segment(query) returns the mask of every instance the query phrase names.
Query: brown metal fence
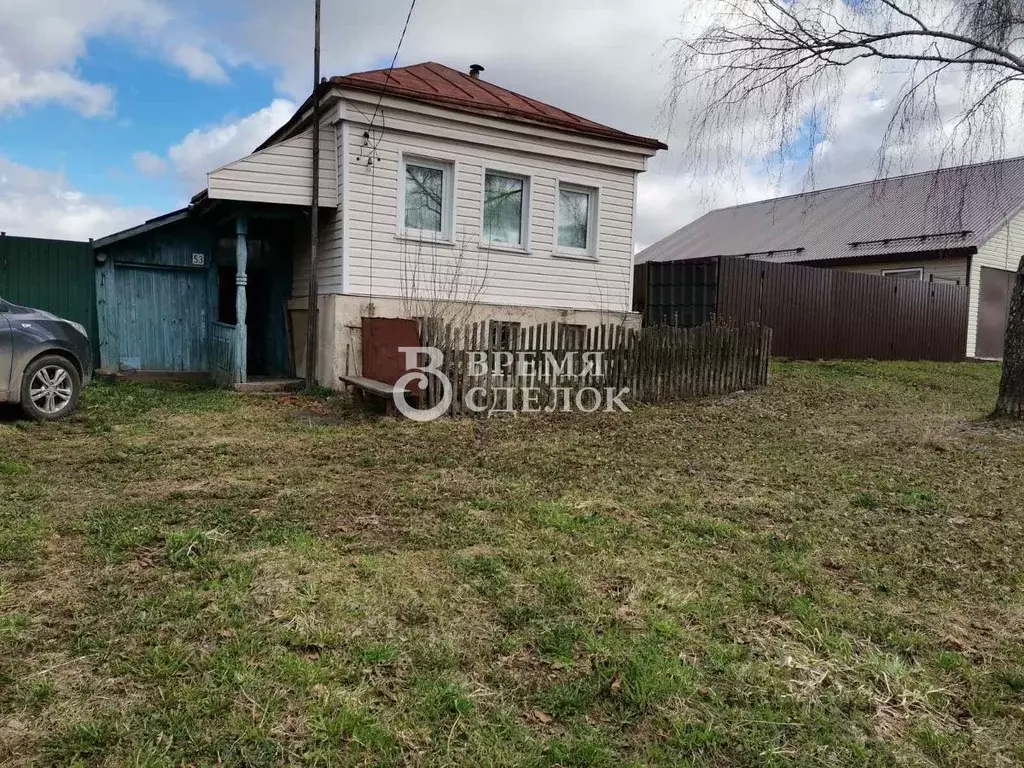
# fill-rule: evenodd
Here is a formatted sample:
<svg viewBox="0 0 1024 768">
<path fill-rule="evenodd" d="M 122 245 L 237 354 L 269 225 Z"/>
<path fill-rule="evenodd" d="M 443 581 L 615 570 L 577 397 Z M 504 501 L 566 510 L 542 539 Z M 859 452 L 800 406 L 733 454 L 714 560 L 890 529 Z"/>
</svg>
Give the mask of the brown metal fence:
<svg viewBox="0 0 1024 768">
<path fill-rule="evenodd" d="M 441 370 L 451 383 L 454 391 L 449 412 L 451 416 L 480 414 L 493 411 L 564 410 L 566 402 L 594 411 L 596 393 L 626 389 L 625 399 L 645 403 L 669 402 L 689 397 L 719 395 L 768 385 L 772 330 L 753 324 L 731 327 L 711 323 L 689 328 L 661 326 L 637 330 L 613 324 L 586 328 L 553 322 L 527 327 L 514 323 L 491 321 L 461 326 L 426 320 L 421 325 L 421 344 L 442 352 Z M 441 402 L 443 391 L 436 376 L 431 376 L 422 399 L 428 409 Z M 525 390 L 530 390 L 532 401 L 523 409 Z M 487 373 L 478 371 L 481 358 L 486 362 Z M 489 404 L 482 412 L 469 404 Z"/>
<path fill-rule="evenodd" d="M 714 320 L 730 324 L 758 323 L 773 329 L 773 355 L 799 359 L 862 359 L 960 361 L 965 357 L 969 293 L 965 286 L 864 275 L 844 271 L 732 258 L 704 260 L 717 263 Z M 682 300 L 691 294 L 673 285 L 689 274 L 696 274 L 686 261 L 638 266 L 637 280 L 645 284 L 637 293 L 637 310 L 643 312 L 646 323 L 684 325 L 683 319 L 694 314 L 695 310 L 651 300 L 672 291 Z"/>
</svg>

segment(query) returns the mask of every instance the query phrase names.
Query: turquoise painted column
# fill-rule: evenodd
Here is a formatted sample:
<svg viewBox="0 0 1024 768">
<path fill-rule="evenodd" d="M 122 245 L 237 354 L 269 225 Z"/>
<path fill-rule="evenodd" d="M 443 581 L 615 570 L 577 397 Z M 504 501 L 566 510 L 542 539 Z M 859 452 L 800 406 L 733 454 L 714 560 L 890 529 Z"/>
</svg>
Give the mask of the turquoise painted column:
<svg viewBox="0 0 1024 768">
<path fill-rule="evenodd" d="M 235 342 L 236 380 L 240 383 L 245 383 L 247 379 L 247 329 L 246 325 L 247 301 L 247 217 L 241 216 L 236 219 L 236 338 Z"/>
</svg>

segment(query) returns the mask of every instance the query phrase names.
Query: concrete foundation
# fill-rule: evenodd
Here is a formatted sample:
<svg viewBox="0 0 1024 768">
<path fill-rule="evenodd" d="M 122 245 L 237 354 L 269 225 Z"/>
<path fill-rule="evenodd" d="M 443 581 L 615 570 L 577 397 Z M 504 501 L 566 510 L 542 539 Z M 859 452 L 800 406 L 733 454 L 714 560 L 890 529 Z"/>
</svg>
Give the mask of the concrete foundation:
<svg viewBox="0 0 1024 768">
<path fill-rule="evenodd" d="M 413 318 L 436 314 L 457 325 L 494 320 L 520 323 L 524 326 L 554 322 L 591 327 L 607 324 L 622 325 L 629 328 L 640 328 L 641 319 L 638 313 L 485 304 L 451 303 L 440 309 L 418 306 L 416 301 L 397 298 L 331 294 L 319 296 L 317 384 L 336 390 L 343 389 L 339 377 L 343 375 L 362 376 L 361 326 L 363 317 Z M 305 376 L 305 355 L 306 323 L 308 303 L 305 297 L 290 300 L 289 305 L 296 376 Z"/>
</svg>

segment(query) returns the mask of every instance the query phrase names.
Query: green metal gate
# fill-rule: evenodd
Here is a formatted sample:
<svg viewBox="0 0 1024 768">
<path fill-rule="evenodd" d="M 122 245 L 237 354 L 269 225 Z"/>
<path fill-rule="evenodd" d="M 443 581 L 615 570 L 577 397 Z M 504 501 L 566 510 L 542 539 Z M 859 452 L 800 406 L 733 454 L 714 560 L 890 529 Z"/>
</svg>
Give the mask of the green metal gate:
<svg viewBox="0 0 1024 768">
<path fill-rule="evenodd" d="M 0 297 L 16 304 L 44 310 L 81 324 L 87 329 L 98 360 L 98 332 L 96 308 L 96 290 L 92 243 L 7 236 L 3 234 L 0 238 Z"/>
</svg>

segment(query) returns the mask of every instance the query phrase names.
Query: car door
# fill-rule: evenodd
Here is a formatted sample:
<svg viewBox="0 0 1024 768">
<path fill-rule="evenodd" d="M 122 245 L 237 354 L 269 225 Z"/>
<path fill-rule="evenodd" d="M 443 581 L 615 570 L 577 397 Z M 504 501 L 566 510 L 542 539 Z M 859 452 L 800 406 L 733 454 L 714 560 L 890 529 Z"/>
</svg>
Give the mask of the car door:
<svg viewBox="0 0 1024 768">
<path fill-rule="evenodd" d="M 8 315 L 8 305 L 0 298 L 0 401 L 7 399 L 9 394 L 13 355 L 13 337 Z"/>
</svg>

